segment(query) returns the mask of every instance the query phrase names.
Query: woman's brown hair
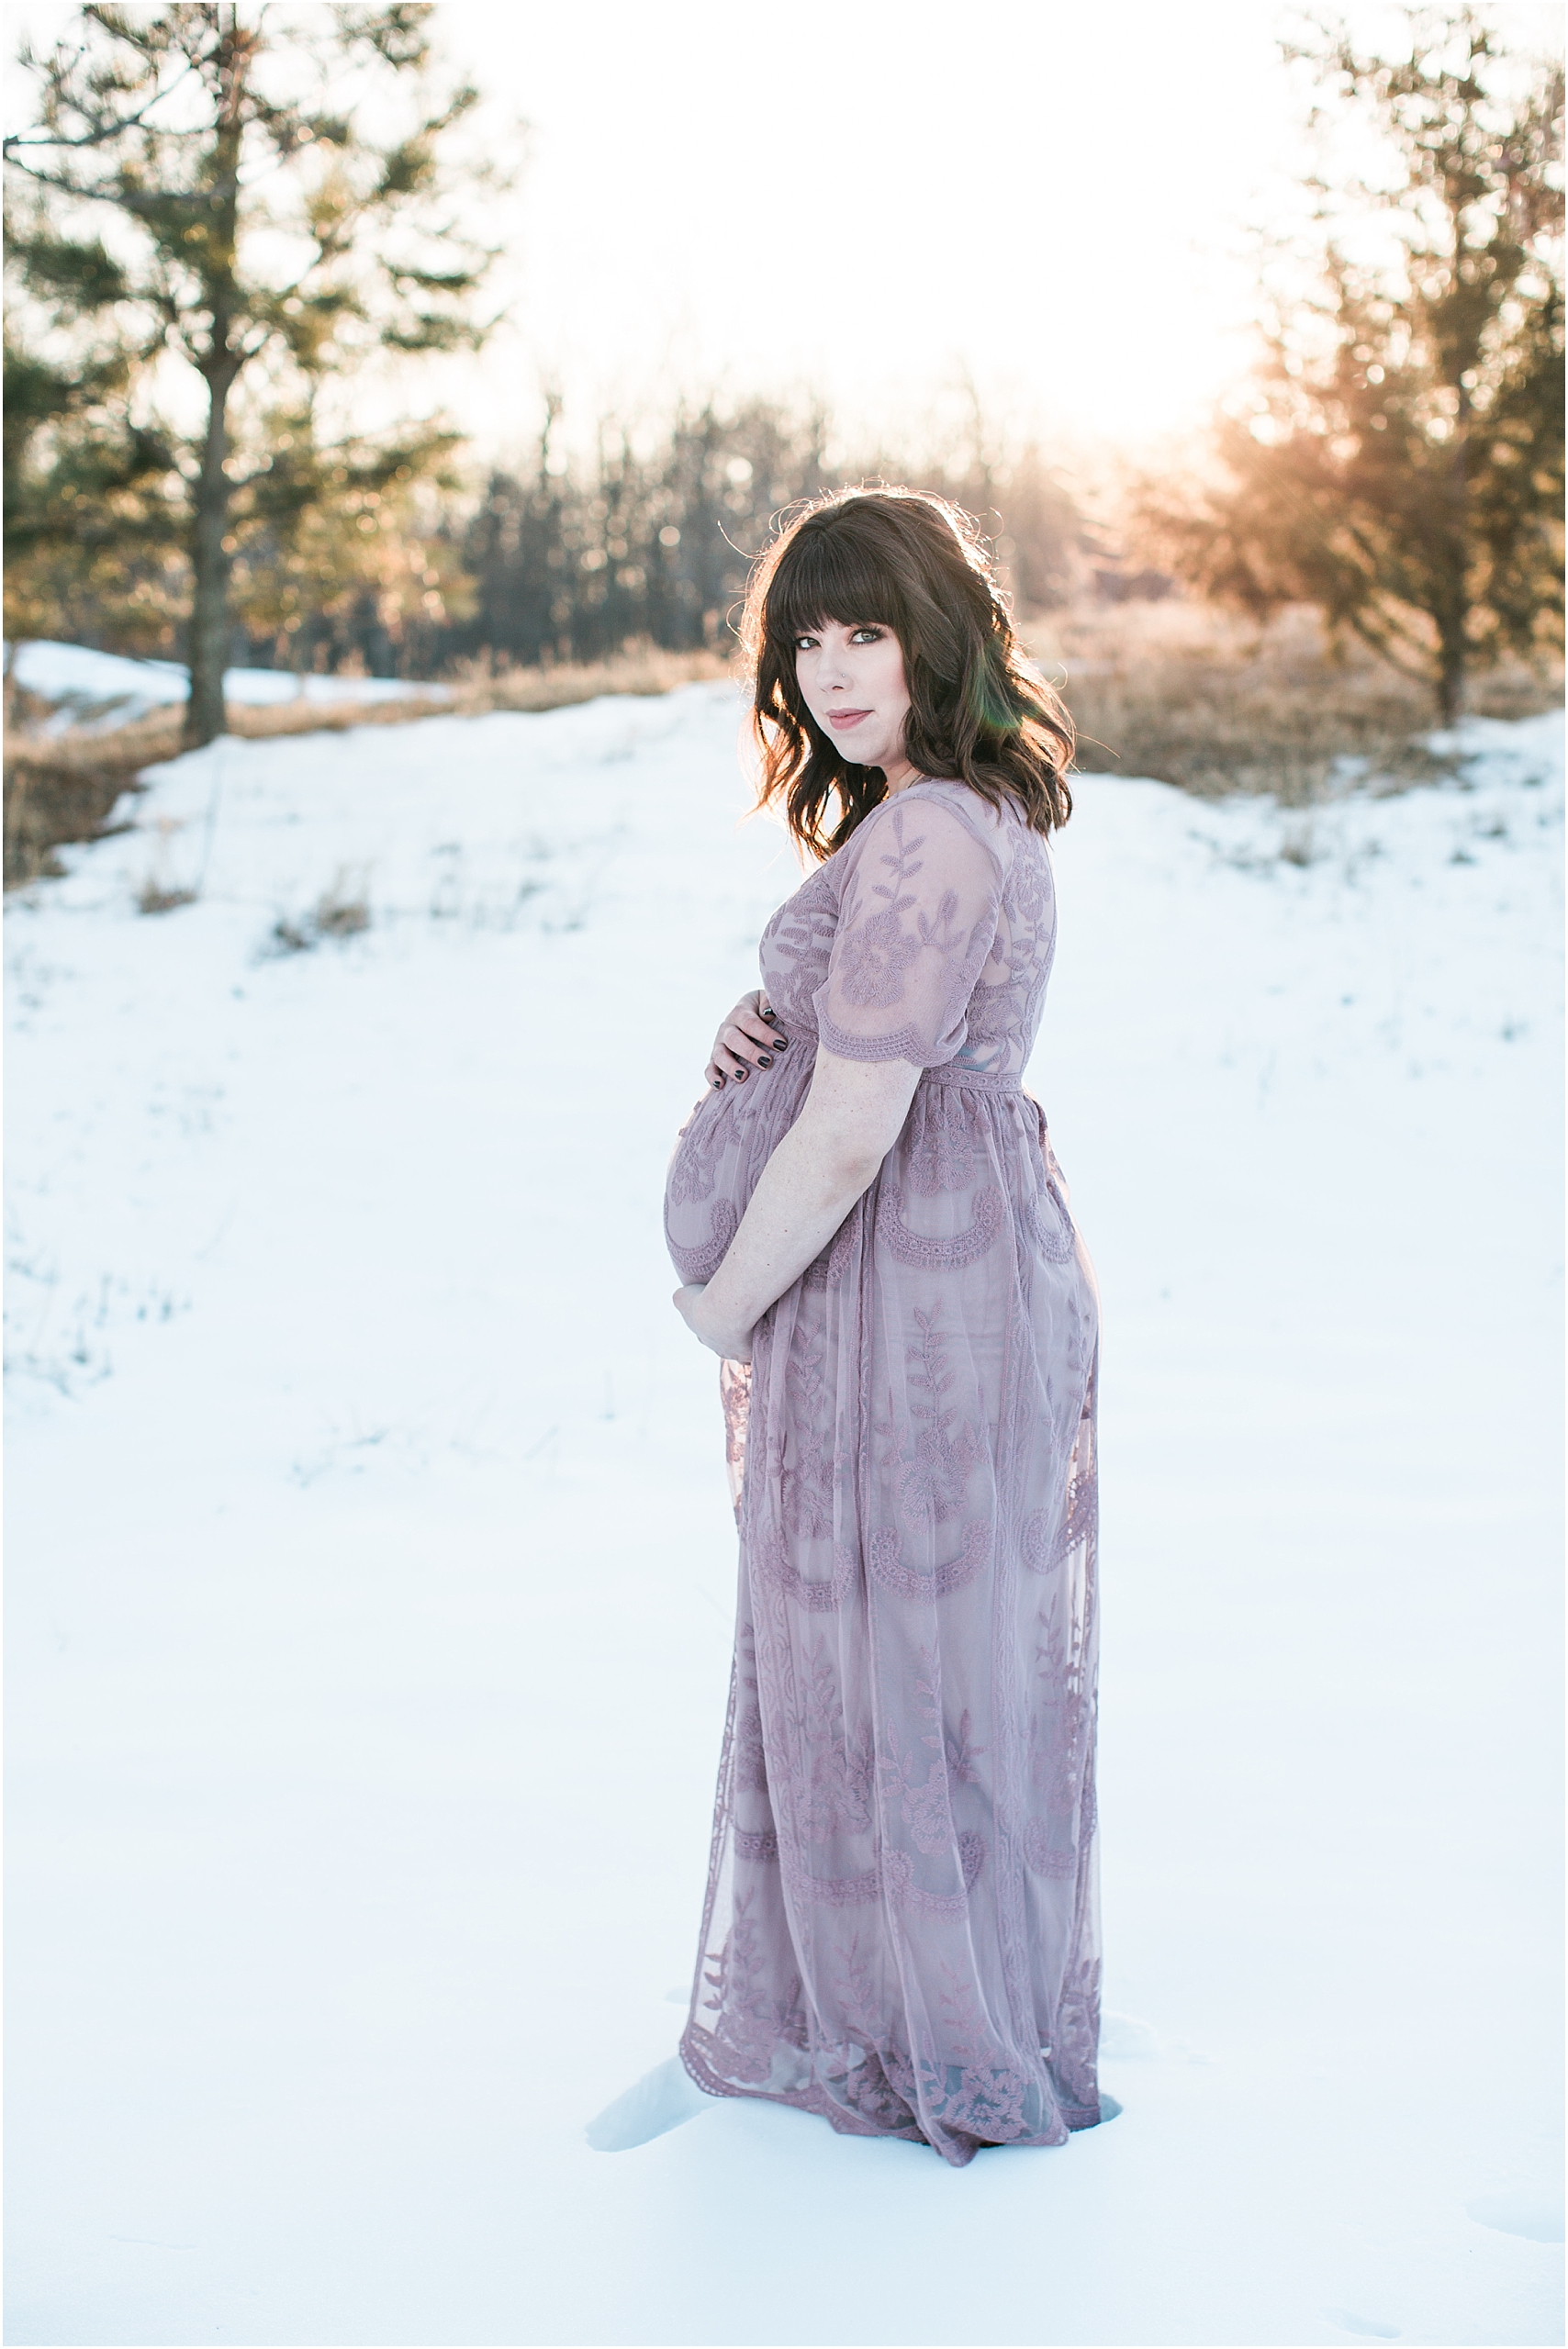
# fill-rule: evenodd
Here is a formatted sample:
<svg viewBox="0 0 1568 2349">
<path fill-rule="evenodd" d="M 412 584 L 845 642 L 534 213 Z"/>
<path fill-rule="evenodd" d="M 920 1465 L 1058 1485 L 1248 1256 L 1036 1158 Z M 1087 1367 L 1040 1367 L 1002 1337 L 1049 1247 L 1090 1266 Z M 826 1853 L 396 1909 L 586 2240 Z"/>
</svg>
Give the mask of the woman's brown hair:
<svg viewBox="0 0 1568 2349">
<path fill-rule="evenodd" d="M 757 806 L 780 804 L 794 838 L 820 858 L 839 848 L 886 794 L 881 770 L 848 763 L 807 711 L 796 679 L 795 641 L 831 620 L 847 627 L 880 622 L 900 639 L 911 703 L 905 724 L 903 753 L 921 775 L 965 782 L 994 806 L 1011 796 L 1034 829 L 1047 833 L 1066 823 L 1073 806 L 1066 777 L 1075 746 L 1072 721 L 1052 689 L 1025 665 L 1006 605 L 969 518 L 936 497 L 901 488 L 848 491 L 823 499 L 793 518 L 760 557 L 749 586 L 740 633 L 755 677 L 753 723 L 763 754 Z"/>
</svg>

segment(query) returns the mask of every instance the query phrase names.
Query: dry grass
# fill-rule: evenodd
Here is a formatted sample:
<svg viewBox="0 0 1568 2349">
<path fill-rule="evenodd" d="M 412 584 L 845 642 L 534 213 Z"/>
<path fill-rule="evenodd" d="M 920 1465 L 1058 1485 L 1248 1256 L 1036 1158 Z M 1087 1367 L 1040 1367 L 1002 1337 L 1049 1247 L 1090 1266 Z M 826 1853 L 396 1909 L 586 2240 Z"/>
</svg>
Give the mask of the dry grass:
<svg viewBox="0 0 1568 2349">
<path fill-rule="evenodd" d="M 720 679 L 730 674 L 729 663 L 719 653 L 705 650 L 677 654 L 644 645 L 599 664 L 562 665 L 542 669 L 515 668 L 489 674 L 476 666 L 454 684 L 451 706 L 463 715 L 481 715 L 492 710 L 540 711 L 578 703 L 604 695 L 656 696 L 686 684 Z"/>
<path fill-rule="evenodd" d="M 343 940 L 362 934 L 371 927 L 371 912 L 363 878 L 355 882 L 345 868 L 341 867 L 334 880 L 303 918 L 279 917 L 270 935 L 270 951 L 280 955 L 309 951 L 325 940 Z"/>
<path fill-rule="evenodd" d="M 4 776 L 4 880 L 6 890 L 63 871 L 54 850 L 63 843 L 102 837 L 112 828 L 109 816 L 124 791 L 137 788 L 138 770 L 147 757 L 128 755 L 108 737 L 103 737 L 90 756 L 83 749 L 42 744 L 14 738 L 7 742 Z"/>
<path fill-rule="evenodd" d="M 1205 798 L 1238 792 L 1271 793 L 1284 805 L 1309 806 L 1331 790 L 1340 759 L 1365 761 L 1360 771 L 1396 788 L 1450 770 L 1451 763 L 1425 746 L 1436 722 L 1430 692 L 1353 644 L 1334 652 L 1312 610 L 1289 610 L 1264 631 L 1212 609 L 1175 601 L 1090 607 L 1054 615 L 1025 632 L 1034 656 L 1056 677 L 1080 731 L 1080 768 L 1160 779 Z M 1559 705 L 1562 679 L 1515 666 L 1478 675 L 1469 703 L 1477 714 L 1514 718 Z"/>
<path fill-rule="evenodd" d="M 196 901 L 196 891 L 178 887 L 164 887 L 150 878 L 142 884 L 136 896 L 137 908 L 143 915 L 157 915 L 177 910 Z"/>
<path fill-rule="evenodd" d="M 1024 632 L 1031 650 L 1050 674 L 1058 675 L 1081 736 L 1081 768 L 1156 777 L 1206 798 L 1237 791 L 1269 792 L 1289 806 L 1311 805 L 1333 789 L 1337 762 L 1350 756 L 1392 789 L 1446 771 L 1450 764 L 1424 745 L 1435 724 L 1429 693 L 1352 644 L 1335 654 L 1310 610 L 1289 611 L 1263 632 L 1207 608 L 1174 600 L 1158 604 L 1090 605 L 1057 614 Z M 58 871 L 57 845 L 103 835 L 117 800 L 146 767 L 177 754 L 183 713 L 176 706 L 109 732 L 29 733 L 44 711 L 17 694 L 5 773 L 5 880 L 7 889 Z M 428 716 L 548 710 L 610 694 L 650 696 L 728 673 L 716 653 L 666 654 L 650 646 L 598 664 L 462 674 L 442 697 L 230 707 L 230 731 L 251 740 L 405 722 Z M 1470 706 L 1480 714 L 1514 718 L 1558 705 L 1562 678 L 1514 666 L 1477 677 Z"/>
</svg>

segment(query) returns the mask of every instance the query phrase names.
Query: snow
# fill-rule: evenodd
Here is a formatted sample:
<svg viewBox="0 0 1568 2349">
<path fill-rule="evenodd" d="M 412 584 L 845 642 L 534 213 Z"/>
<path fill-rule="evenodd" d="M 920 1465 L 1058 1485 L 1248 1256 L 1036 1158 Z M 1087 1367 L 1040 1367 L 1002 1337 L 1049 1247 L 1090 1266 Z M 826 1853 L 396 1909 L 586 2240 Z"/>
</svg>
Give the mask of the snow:
<svg viewBox="0 0 1568 2349">
<path fill-rule="evenodd" d="M 214 746 L 158 769 L 128 833 L 80 850 L 12 912 L 11 947 L 11 2340 L 73 2343 L 1547 2343 L 1560 2339 L 1555 1793 L 1561 724 L 1472 725 L 1462 781 L 1293 816 L 1259 801 L 1204 806 L 1158 784 L 1087 778 L 1058 852 L 1062 944 L 1031 1083 L 1045 1102 L 1103 1288 L 1105 2086 L 1126 2109 L 1058 2153 L 990 2153 L 958 2174 L 917 2146 L 839 2139 L 806 2115 L 687 2095 L 669 2068 L 693 1957 L 727 1672 L 734 1564 L 712 1364 L 676 1321 L 658 1222 L 663 1168 L 721 1012 L 753 980 L 756 934 L 794 874 L 779 833 L 743 813 L 730 689 Z M 363 896 L 371 926 L 291 954 L 274 931 Z M 145 883 L 201 895 L 156 918 L 135 911 Z"/>
<path fill-rule="evenodd" d="M 50 722 L 53 729 L 82 723 L 122 725 L 162 707 L 186 700 L 189 673 L 184 665 L 109 654 L 79 645 L 33 639 L 17 646 L 14 666 L 16 680 L 28 691 L 59 705 Z M 234 668 L 225 673 L 224 692 L 229 702 L 259 706 L 305 699 L 322 704 L 381 700 L 412 695 L 441 698 L 448 688 L 385 678 L 296 675 L 288 671 Z"/>
</svg>

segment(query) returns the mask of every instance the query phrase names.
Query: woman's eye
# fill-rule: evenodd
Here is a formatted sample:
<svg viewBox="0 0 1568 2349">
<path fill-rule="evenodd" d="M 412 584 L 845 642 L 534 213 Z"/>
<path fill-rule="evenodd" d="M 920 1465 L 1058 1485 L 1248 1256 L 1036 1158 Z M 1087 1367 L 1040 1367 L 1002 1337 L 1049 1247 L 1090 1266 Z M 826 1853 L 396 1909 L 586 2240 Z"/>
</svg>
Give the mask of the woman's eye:
<svg viewBox="0 0 1568 2349">
<path fill-rule="evenodd" d="M 808 651 L 814 647 L 816 641 L 813 637 L 802 635 L 795 640 L 794 649 L 799 653 Z"/>
<path fill-rule="evenodd" d="M 884 632 L 880 627 L 867 626 L 855 630 L 852 641 L 862 641 L 870 643 L 880 641 Z"/>
</svg>

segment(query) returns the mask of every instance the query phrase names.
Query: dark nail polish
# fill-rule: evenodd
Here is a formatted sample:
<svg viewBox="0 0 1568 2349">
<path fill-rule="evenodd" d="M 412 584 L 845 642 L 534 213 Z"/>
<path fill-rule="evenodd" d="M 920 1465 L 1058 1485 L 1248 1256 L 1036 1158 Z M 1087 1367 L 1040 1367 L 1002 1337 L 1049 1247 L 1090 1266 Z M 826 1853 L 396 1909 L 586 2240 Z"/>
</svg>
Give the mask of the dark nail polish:
<svg viewBox="0 0 1568 2349">
<path fill-rule="evenodd" d="M 788 1047 L 789 1039 L 781 1035 L 778 1035 L 775 1039 L 778 1049 L 782 1050 Z"/>
<path fill-rule="evenodd" d="M 756 1066 L 762 1068 L 769 1068 L 773 1065 L 772 1055 L 759 1054 L 757 1057 Z"/>
<path fill-rule="evenodd" d="M 718 1090 L 722 1089 L 725 1079 L 721 1074 L 712 1080 L 713 1089 Z"/>
<path fill-rule="evenodd" d="M 770 1024 L 776 1024 L 778 1016 L 774 1011 L 769 1009 L 762 1011 L 761 1015 L 766 1022 Z"/>
<path fill-rule="evenodd" d="M 734 1073 L 737 1082 L 744 1081 L 747 1072 L 745 1067 L 737 1068 Z"/>
</svg>

